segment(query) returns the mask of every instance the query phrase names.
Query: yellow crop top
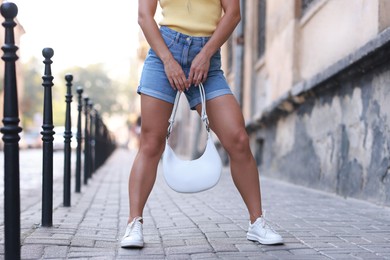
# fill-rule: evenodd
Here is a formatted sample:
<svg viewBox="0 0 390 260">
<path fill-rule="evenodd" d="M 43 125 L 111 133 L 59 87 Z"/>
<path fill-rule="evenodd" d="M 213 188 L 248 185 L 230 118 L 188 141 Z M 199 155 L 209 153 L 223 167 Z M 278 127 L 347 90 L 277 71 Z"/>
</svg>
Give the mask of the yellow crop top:
<svg viewBox="0 0 390 260">
<path fill-rule="evenodd" d="M 215 30 L 222 14 L 222 8 L 220 0 L 159 0 L 162 11 L 162 19 L 158 24 L 166 26 L 181 33 L 193 36 L 211 36 Z"/>
</svg>

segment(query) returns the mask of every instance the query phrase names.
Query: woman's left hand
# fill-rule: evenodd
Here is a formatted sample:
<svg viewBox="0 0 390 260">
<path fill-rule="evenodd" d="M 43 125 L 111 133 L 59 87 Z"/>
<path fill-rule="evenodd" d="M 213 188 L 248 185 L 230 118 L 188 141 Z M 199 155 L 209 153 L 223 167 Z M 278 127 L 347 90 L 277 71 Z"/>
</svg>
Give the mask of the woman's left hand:
<svg viewBox="0 0 390 260">
<path fill-rule="evenodd" d="M 210 58 L 206 57 L 208 56 L 201 52 L 194 58 L 192 62 L 188 79 L 189 84 L 193 84 L 196 86 L 205 81 L 206 81 L 210 64 Z"/>
</svg>

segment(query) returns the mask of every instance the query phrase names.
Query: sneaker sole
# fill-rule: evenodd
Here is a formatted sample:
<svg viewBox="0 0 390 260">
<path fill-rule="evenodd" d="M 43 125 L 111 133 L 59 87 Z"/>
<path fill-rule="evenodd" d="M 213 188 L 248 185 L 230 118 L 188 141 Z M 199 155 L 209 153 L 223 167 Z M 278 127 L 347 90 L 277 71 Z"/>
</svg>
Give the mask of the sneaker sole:
<svg viewBox="0 0 390 260">
<path fill-rule="evenodd" d="M 142 248 L 144 247 L 144 243 L 142 242 L 121 242 L 121 247 L 124 248 Z"/>
<path fill-rule="evenodd" d="M 247 237 L 248 240 L 258 242 L 265 245 L 271 245 L 284 244 L 283 239 L 267 240 L 265 240 L 257 236 L 252 235 L 248 234 Z"/>
</svg>

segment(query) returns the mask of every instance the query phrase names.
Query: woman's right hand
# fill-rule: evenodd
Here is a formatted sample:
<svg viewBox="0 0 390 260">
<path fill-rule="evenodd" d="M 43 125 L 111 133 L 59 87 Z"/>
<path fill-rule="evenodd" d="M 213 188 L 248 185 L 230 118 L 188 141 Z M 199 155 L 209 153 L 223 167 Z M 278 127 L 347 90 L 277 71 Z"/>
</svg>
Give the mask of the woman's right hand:
<svg viewBox="0 0 390 260">
<path fill-rule="evenodd" d="M 189 88 L 190 85 L 187 80 L 180 64 L 179 64 L 172 56 L 167 59 L 163 60 L 165 72 L 172 88 L 179 91 L 184 91 Z"/>
<path fill-rule="evenodd" d="M 148 42 L 151 47 L 156 53 L 159 58 L 163 61 L 164 67 L 165 72 L 172 88 L 179 91 L 184 91 L 190 86 L 180 65 L 173 57 L 162 37 L 159 30 L 154 17 L 158 3 L 158 0 L 138 0 L 138 22 Z"/>
</svg>

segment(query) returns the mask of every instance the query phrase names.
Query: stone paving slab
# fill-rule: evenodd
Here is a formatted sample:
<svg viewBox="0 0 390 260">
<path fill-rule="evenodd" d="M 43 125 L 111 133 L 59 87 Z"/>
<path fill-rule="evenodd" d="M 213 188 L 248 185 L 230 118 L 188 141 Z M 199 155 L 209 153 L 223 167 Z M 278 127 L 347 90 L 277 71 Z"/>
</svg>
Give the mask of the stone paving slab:
<svg viewBox="0 0 390 260">
<path fill-rule="evenodd" d="M 119 240 L 125 230 L 128 214 L 127 180 L 135 152 L 118 149 L 90 180 L 87 186 L 83 186 L 80 194 L 72 193 L 72 207 L 62 207 L 62 188 L 60 184 L 55 184 L 53 227 L 47 228 L 40 227 L 41 209 L 39 194 L 35 204 L 30 196 L 28 207 L 23 208 L 21 213 L 22 231 L 22 259 L 235 259 L 390 259 L 390 212 L 388 208 L 353 199 L 346 199 L 333 195 L 285 183 L 269 178 L 261 177 L 263 204 L 267 217 L 277 231 L 283 235 L 286 244 L 277 246 L 266 246 L 246 240 L 245 236 L 248 223 L 246 209 L 232 181 L 228 169 L 224 170 L 220 183 L 211 190 L 196 194 L 179 194 L 169 189 L 159 171 L 156 183 L 144 212 L 144 233 L 146 246 L 142 249 L 123 249 L 119 247 Z M 3 237 L 4 227 L 0 224 L 0 260 L 4 257 Z"/>
</svg>

